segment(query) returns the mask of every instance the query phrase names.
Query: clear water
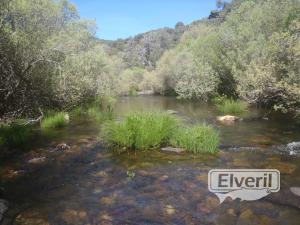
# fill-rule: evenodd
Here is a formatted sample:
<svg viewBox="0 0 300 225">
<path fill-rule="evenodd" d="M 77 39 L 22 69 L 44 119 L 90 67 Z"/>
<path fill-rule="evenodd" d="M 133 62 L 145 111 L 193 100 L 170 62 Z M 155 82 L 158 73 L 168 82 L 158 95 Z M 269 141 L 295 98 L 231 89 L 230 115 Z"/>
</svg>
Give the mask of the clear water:
<svg viewBox="0 0 300 225">
<path fill-rule="evenodd" d="M 121 98 L 116 107 L 116 113 L 119 118 L 131 111 L 140 110 L 176 110 L 178 116 L 188 123 L 210 123 L 218 129 L 222 137 L 221 152 L 217 156 L 182 154 L 178 155 L 158 151 L 120 154 L 111 152 L 97 141 L 101 130 L 101 125 L 89 120 L 74 121 L 66 128 L 50 133 L 38 133 L 28 151 L 11 159 L 7 159 L 0 164 L 0 177 L 4 190 L 1 197 L 8 200 L 10 205 L 3 224 L 127 224 L 265 224 L 300 224 L 300 197 L 290 192 L 289 187 L 300 187 L 300 157 L 277 153 L 274 146 L 300 140 L 300 126 L 288 116 L 272 115 L 266 120 L 262 119 L 265 112 L 253 109 L 242 121 L 229 125 L 218 124 L 215 119 L 218 114 L 215 108 L 204 103 L 183 101 L 168 97 L 141 97 Z M 217 168 L 278 168 L 281 172 L 281 191 L 270 195 L 260 200 L 250 202 L 228 199 L 220 205 L 216 196 L 207 190 L 207 174 L 209 170 Z M 60 143 L 67 143 L 72 148 L 64 152 L 52 152 L 48 150 Z M 46 161 L 34 165 L 27 162 L 34 157 L 46 157 Z M 132 172 L 136 175 L 131 178 L 127 176 L 127 170 Z M 229 147 L 241 147 L 234 150 Z"/>
</svg>

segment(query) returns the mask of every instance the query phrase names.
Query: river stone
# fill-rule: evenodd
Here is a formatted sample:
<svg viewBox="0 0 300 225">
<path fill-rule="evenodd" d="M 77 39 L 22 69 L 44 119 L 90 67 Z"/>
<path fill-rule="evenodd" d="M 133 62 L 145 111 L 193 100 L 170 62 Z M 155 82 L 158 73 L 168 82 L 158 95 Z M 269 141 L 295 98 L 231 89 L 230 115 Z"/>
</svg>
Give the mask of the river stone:
<svg viewBox="0 0 300 225">
<path fill-rule="evenodd" d="M 272 194 L 265 197 L 265 199 L 273 204 L 277 204 L 278 205 L 291 207 L 300 209 L 300 198 L 295 196 L 295 195 L 290 188 L 281 188 L 281 190 L 280 191 L 276 193 L 272 193 Z"/>
<path fill-rule="evenodd" d="M 167 113 L 172 115 L 177 114 L 178 114 L 178 112 L 174 110 L 167 110 Z"/>
<path fill-rule="evenodd" d="M 165 208 L 165 210 L 168 215 L 172 215 L 175 214 L 176 210 L 172 205 L 166 205 Z"/>
<path fill-rule="evenodd" d="M 223 116 L 219 116 L 217 117 L 217 121 L 222 122 L 233 122 L 238 120 L 241 118 L 234 116 L 230 115 L 227 115 Z"/>
<path fill-rule="evenodd" d="M 24 170 L 10 170 L 7 172 L 7 176 L 8 178 L 12 178 L 26 173 L 26 171 Z"/>
<path fill-rule="evenodd" d="M 275 220 L 265 215 L 255 215 L 251 209 L 245 209 L 241 214 L 236 223 L 238 225 L 254 225 L 252 224 L 261 225 L 272 225 L 277 224 Z"/>
<path fill-rule="evenodd" d="M 300 196 L 300 187 L 291 187 L 290 190 L 292 193 L 298 196 Z"/>
<path fill-rule="evenodd" d="M 70 146 L 65 143 L 62 143 L 55 146 L 55 147 L 50 149 L 51 152 L 63 151 L 71 149 L 70 148 Z"/>
<path fill-rule="evenodd" d="M 202 174 L 204 175 L 200 175 L 196 177 L 197 180 L 202 182 L 206 184 L 208 183 L 208 175 L 206 174 Z"/>
<path fill-rule="evenodd" d="M 162 151 L 171 152 L 180 153 L 185 152 L 185 150 L 181 148 L 167 147 L 161 149 Z"/>
<path fill-rule="evenodd" d="M 290 155 L 296 155 L 300 154 L 300 142 L 294 142 L 287 144 L 286 148 L 289 152 Z"/>
<path fill-rule="evenodd" d="M 64 118 L 66 122 L 69 122 L 70 121 L 70 117 L 68 113 L 65 113 Z"/>
<path fill-rule="evenodd" d="M 8 208 L 8 202 L 2 199 L 0 199 L 0 223 L 2 221 L 4 214 L 7 210 Z"/>
<path fill-rule="evenodd" d="M 28 160 L 28 163 L 35 164 L 41 163 L 45 161 L 46 159 L 46 157 L 37 157 L 39 158 L 35 158 Z"/>
<path fill-rule="evenodd" d="M 62 217 L 62 219 L 69 224 L 87 224 L 83 222 L 87 220 L 87 214 L 86 212 L 82 210 L 67 209 L 63 212 Z"/>
<path fill-rule="evenodd" d="M 37 213 L 33 213 L 29 212 L 30 213 L 25 212 L 23 216 L 23 214 L 18 215 L 15 220 L 15 222 L 14 224 L 18 225 L 22 224 L 23 225 L 50 225 L 46 219 L 40 217 Z"/>
</svg>

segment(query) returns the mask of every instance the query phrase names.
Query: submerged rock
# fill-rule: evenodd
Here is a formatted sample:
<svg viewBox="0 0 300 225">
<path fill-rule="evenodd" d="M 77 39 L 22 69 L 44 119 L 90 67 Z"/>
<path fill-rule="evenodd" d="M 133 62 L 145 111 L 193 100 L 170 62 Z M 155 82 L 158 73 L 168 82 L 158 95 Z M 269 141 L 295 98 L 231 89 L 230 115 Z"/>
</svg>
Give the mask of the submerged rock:
<svg viewBox="0 0 300 225">
<path fill-rule="evenodd" d="M 261 225 L 269 225 L 276 224 L 276 221 L 268 216 L 264 215 L 260 215 L 254 214 L 254 213 L 251 209 L 247 209 L 243 211 L 242 211 L 237 221 L 236 222 L 237 225 L 250 225 L 254 224 Z"/>
<path fill-rule="evenodd" d="M 177 114 L 178 114 L 178 112 L 174 110 L 167 110 L 167 113 L 172 115 Z"/>
<path fill-rule="evenodd" d="M 300 194 L 298 188 L 297 189 L 293 188 L 281 188 L 281 190 L 280 191 L 276 193 L 272 193 L 272 194 L 267 196 L 265 199 L 273 204 L 277 204 L 278 205 L 291 207 L 295 208 L 300 209 L 300 198 L 296 196 L 295 197 L 295 193 Z"/>
<path fill-rule="evenodd" d="M 65 121 L 68 122 L 70 121 L 70 117 L 68 113 L 67 112 L 64 116 Z"/>
<path fill-rule="evenodd" d="M 65 143 L 60 143 L 62 144 L 59 144 L 53 148 L 50 149 L 51 152 L 63 151 L 71 149 L 70 148 L 70 146 Z"/>
<path fill-rule="evenodd" d="M 292 193 L 298 196 L 300 196 L 300 187 L 291 187 L 290 190 Z"/>
<path fill-rule="evenodd" d="M 223 123 L 232 123 L 236 121 L 241 120 L 239 117 L 230 115 L 227 115 L 223 116 L 219 116 L 217 117 L 217 121 Z"/>
<path fill-rule="evenodd" d="M 171 205 L 166 205 L 165 208 L 165 210 L 168 215 L 172 215 L 175 214 L 176 211 L 175 207 L 174 207 Z"/>
<path fill-rule="evenodd" d="M 44 162 L 46 159 L 46 157 L 37 157 L 39 158 L 35 158 L 28 160 L 28 163 L 36 164 Z"/>
<path fill-rule="evenodd" d="M 163 151 L 169 152 L 180 153 L 185 152 L 185 149 L 179 148 L 170 147 L 166 147 L 161 149 Z"/>
<path fill-rule="evenodd" d="M 274 147 L 273 150 L 278 152 L 282 154 L 287 154 L 291 156 L 300 156 L 300 142 L 292 142 L 286 145 L 279 145 Z"/>
<path fill-rule="evenodd" d="M 281 174 L 292 174 L 297 168 L 297 166 L 291 163 L 276 161 L 272 162 L 270 162 L 267 166 L 266 168 L 272 169 L 276 169 L 280 171 Z"/>
<path fill-rule="evenodd" d="M 8 208 L 8 202 L 6 200 L 0 199 L 0 223 L 2 221 L 4 214 L 7 210 Z"/>
<path fill-rule="evenodd" d="M 288 151 L 290 155 L 296 155 L 300 154 L 300 142 L 294 142 L 287 144 L 286 148 Z"/>
<path fill-rule="evenodd" d="M 26 173 L 26 171 L 24 170 L 10 170 L 7 172 L 7 176 L 8 178 L 12 178 Z"/>
</svg>

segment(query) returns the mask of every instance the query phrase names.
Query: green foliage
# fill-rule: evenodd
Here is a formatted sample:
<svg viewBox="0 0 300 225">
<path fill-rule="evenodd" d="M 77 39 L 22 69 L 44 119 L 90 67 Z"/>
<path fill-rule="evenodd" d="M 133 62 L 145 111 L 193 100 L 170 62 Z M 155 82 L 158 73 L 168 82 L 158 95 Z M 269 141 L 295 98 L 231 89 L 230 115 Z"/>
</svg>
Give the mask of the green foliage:
<svg viewBox="0 0 300 225">
<path fill-rule="evenodd" d="M 135 96 L 137 95 L 137 91 L 146 89 L 149 87 L 145 86 L 144 80 L 147 78 L 148 72 L 148 71 L 142 68 L 135 67 L 124 70 L 121 74 L 118 81 L 119 90 L 119 94 L 126 95 Z"/>
<path fill-rule="evenodd" d="M 105 124 L 104 129 L 104 135 L 109 143 L 117 146 L 124 147 L 135 150 L 147 150 L 151 148 L 155 148 L 168 141 L 178 124 L 177 120 L 170 115 L 166 113 L 160 112 L 135 112 L 137 113 L 132 113 L 127 116 L 124 121 L 120 122 L 110 121 Z"/>
<path fill-rule="evenodd" d="M 212 127 L 205 125 L 195 125 L 197 126 L 189 127 L 182 127 L 178 128 L 170 140 L 170 142 L 174 147 L 178 147 L 183 148 L 190 152 L 195 153 L 214 153 L 218 151 L 219 141 L 219 136 L 218 132 L 213 129 Z"/>
<path fill-rule="evenodd" d="M 205 20 L 192 24 L 184 34 L 179 44 L 173 49 L 166 51 L 157 64 L 157 68 L 154 72 L 157 81 L 155 86 L 156 92 L 167 93 L 174 89 L 181 98 L 199 98 L 206 99 L 217 93 L 226 95 L 235 98 L 242 98 L 252 103 L 256 103 L 260 105 L 285 111 L 300 106 L 300 81 L 299 77 L 300 45 L 299 37 L 300 21 L 300 2 L 296 0 L 269 0 L 265 1 L 255 0 L 236 0 L 222 6 L 218 19 Z"/>
<path fill-rule="evenodd" d="M 21 147 L 30 141 L 32 137 L 33 133 L 31 127 L 22 125 L 14 124 L 10 125 L 0 125 L 0 146 L 8 147 L 10 148 L 17 147 Z"/>
<path fill-rule="evenodd" d="M 225 115 L 229 114 L 232 115 L 242 115 L 246 113 L 247 111 L 248 106 L 247 102 L 239 100 L 228 99 L 222 100 L 215 104 L 220 112 Z"/>
<path fill-rule="evenodd" d="M 168 93 L 174 91 L 178 94 L 180 98 L 186 98 L 190 99 L 194 98 L 198 98 L 206 100 L 215 93 L 218 86 L 219 80 L 211 65 L 205 60 L 206 50 L 204 47 L 201 52 L 195 51 L 196 43 L 193 39 L 188 36 L 184 36 L 183 40 L 176 48 L 166 52 L 157 64 L 157 68 L 154 74 L 157 80 L 155 88 L 157 92 L 164 93 Z M 204 39 L 210 29 L 206 26 L 202 26 L 201 38 L 202 36 Z"/>
<path fill-rule="evenodd" d="M 238 7 L 234 7 L 220 28 L 219 32 L 220 40 L 224 40 L 221 48 L 225 66 L 230 69 L 231 73 L 237 84 L 236 90 L 240 96 L 250 101 L 266 106 L 271 107 L 275 105 L 282 105 L 286 108 L 293 108 L 296 104 L 299 98 L 299 89 L 300 85 L 299 81 L 299 54 L 297 54 L 297 44 L 299 47 L 299 37 L 294 35 L 295 24 L 299 23 L 299 13 L 297 17 L 295 11 L 300 10 L 300 1 L 288 0 L 281 1 L 277 0 L 269 1 L 251 1 L 245 0 Z"/>
<path fill-rule="evenodd" d="M 51 114 L 46 116 L 42 121 L 41 123 L 41 127 L 44 129 L 54 128 L 58 128 L 66 126 L 68 122 L 68 119 L 66 117 L 67 114 L 63 112 L 59 112 L 57 113 Z"/>
<path fill-rule="evenodd" d="M 80 19 L 75 6 L 65 0 L 39 0 L 37 5 L 36 0 L 6 0 L 0 4 L 0 59 L 1 63 L 0 70 L 0 98 L 4 100 L 0 107 L 0 116 L 8 116 L 6 117 L 27 115 L 31 117 L 39 114 L 39 108 L 47 108 L 52 107 L 56 110 L 69 109 L 87 102 L 92 98 L 115 95 L 118 75 L 123 67 L 122 61 L 118 58 L 107 54 L 103 45 L 95 37 L 96 26 L 94 22 Z"/>
</svg>

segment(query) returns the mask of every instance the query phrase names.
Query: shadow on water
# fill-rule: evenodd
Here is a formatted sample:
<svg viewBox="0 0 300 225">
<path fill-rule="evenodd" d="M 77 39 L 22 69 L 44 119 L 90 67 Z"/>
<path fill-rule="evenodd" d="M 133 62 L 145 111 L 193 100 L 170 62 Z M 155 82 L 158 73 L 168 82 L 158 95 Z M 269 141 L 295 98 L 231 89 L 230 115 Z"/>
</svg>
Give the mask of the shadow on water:
<svg viewBox="0 0 300 225">
<path fill-rule="evenodd" d="M 270 117 L 268 121 L 262 119 L 263 112 L 252 110 L 244 120 L 229 126 L 216 123 L 215 118 L 218 114 L 214 107 L 203 103 L 181 101 L 174 98 L 162 97 L 121 98 L 116 107 L 117 116 L 121 117 L 132 110 L 175 110 L 179 116 L 191 123 L 208 123 L 214 125 L 221 133 L 223 146 L 258 147 L 245 150 L 225 148 L 214 156 L 209 155 L 173 154 L 158 151 L 129 153 L 116 153 L 104 148 L 97 140 L 101 126 L 92 121 L 76 121 L 68 127 L 49 134 L 41 133 L 32 144 L 32 150 L 14 159 L 0 164 L 0 177 L 4 187 L 3 196 L 11 204 L 2 224 L 131 224 L 141 225 L 146 224 L 244 224 L 298 224 L 300 217 L 300 198 L 289 192 L 289 187 L 300 186 L 300 158 L 271 152 L 269 145 L 289 143 L 300 137 L 300 129 L 290 119 Z M 220 205 L 217 197 L 207 189 L 207 172 L 216 168 L 273 168 L 281 170 L 281 191 L 257 201 L 250 202 L 228 199 Z M 48 148 L 62 142 L 71 146 L 69 150 L 51 153 Z M 45 157 L 45 161 L 37 163 L 27 163 L 31 157 Z M 128 170 L 132 175 L 128 176 Z"/>
</svg>

